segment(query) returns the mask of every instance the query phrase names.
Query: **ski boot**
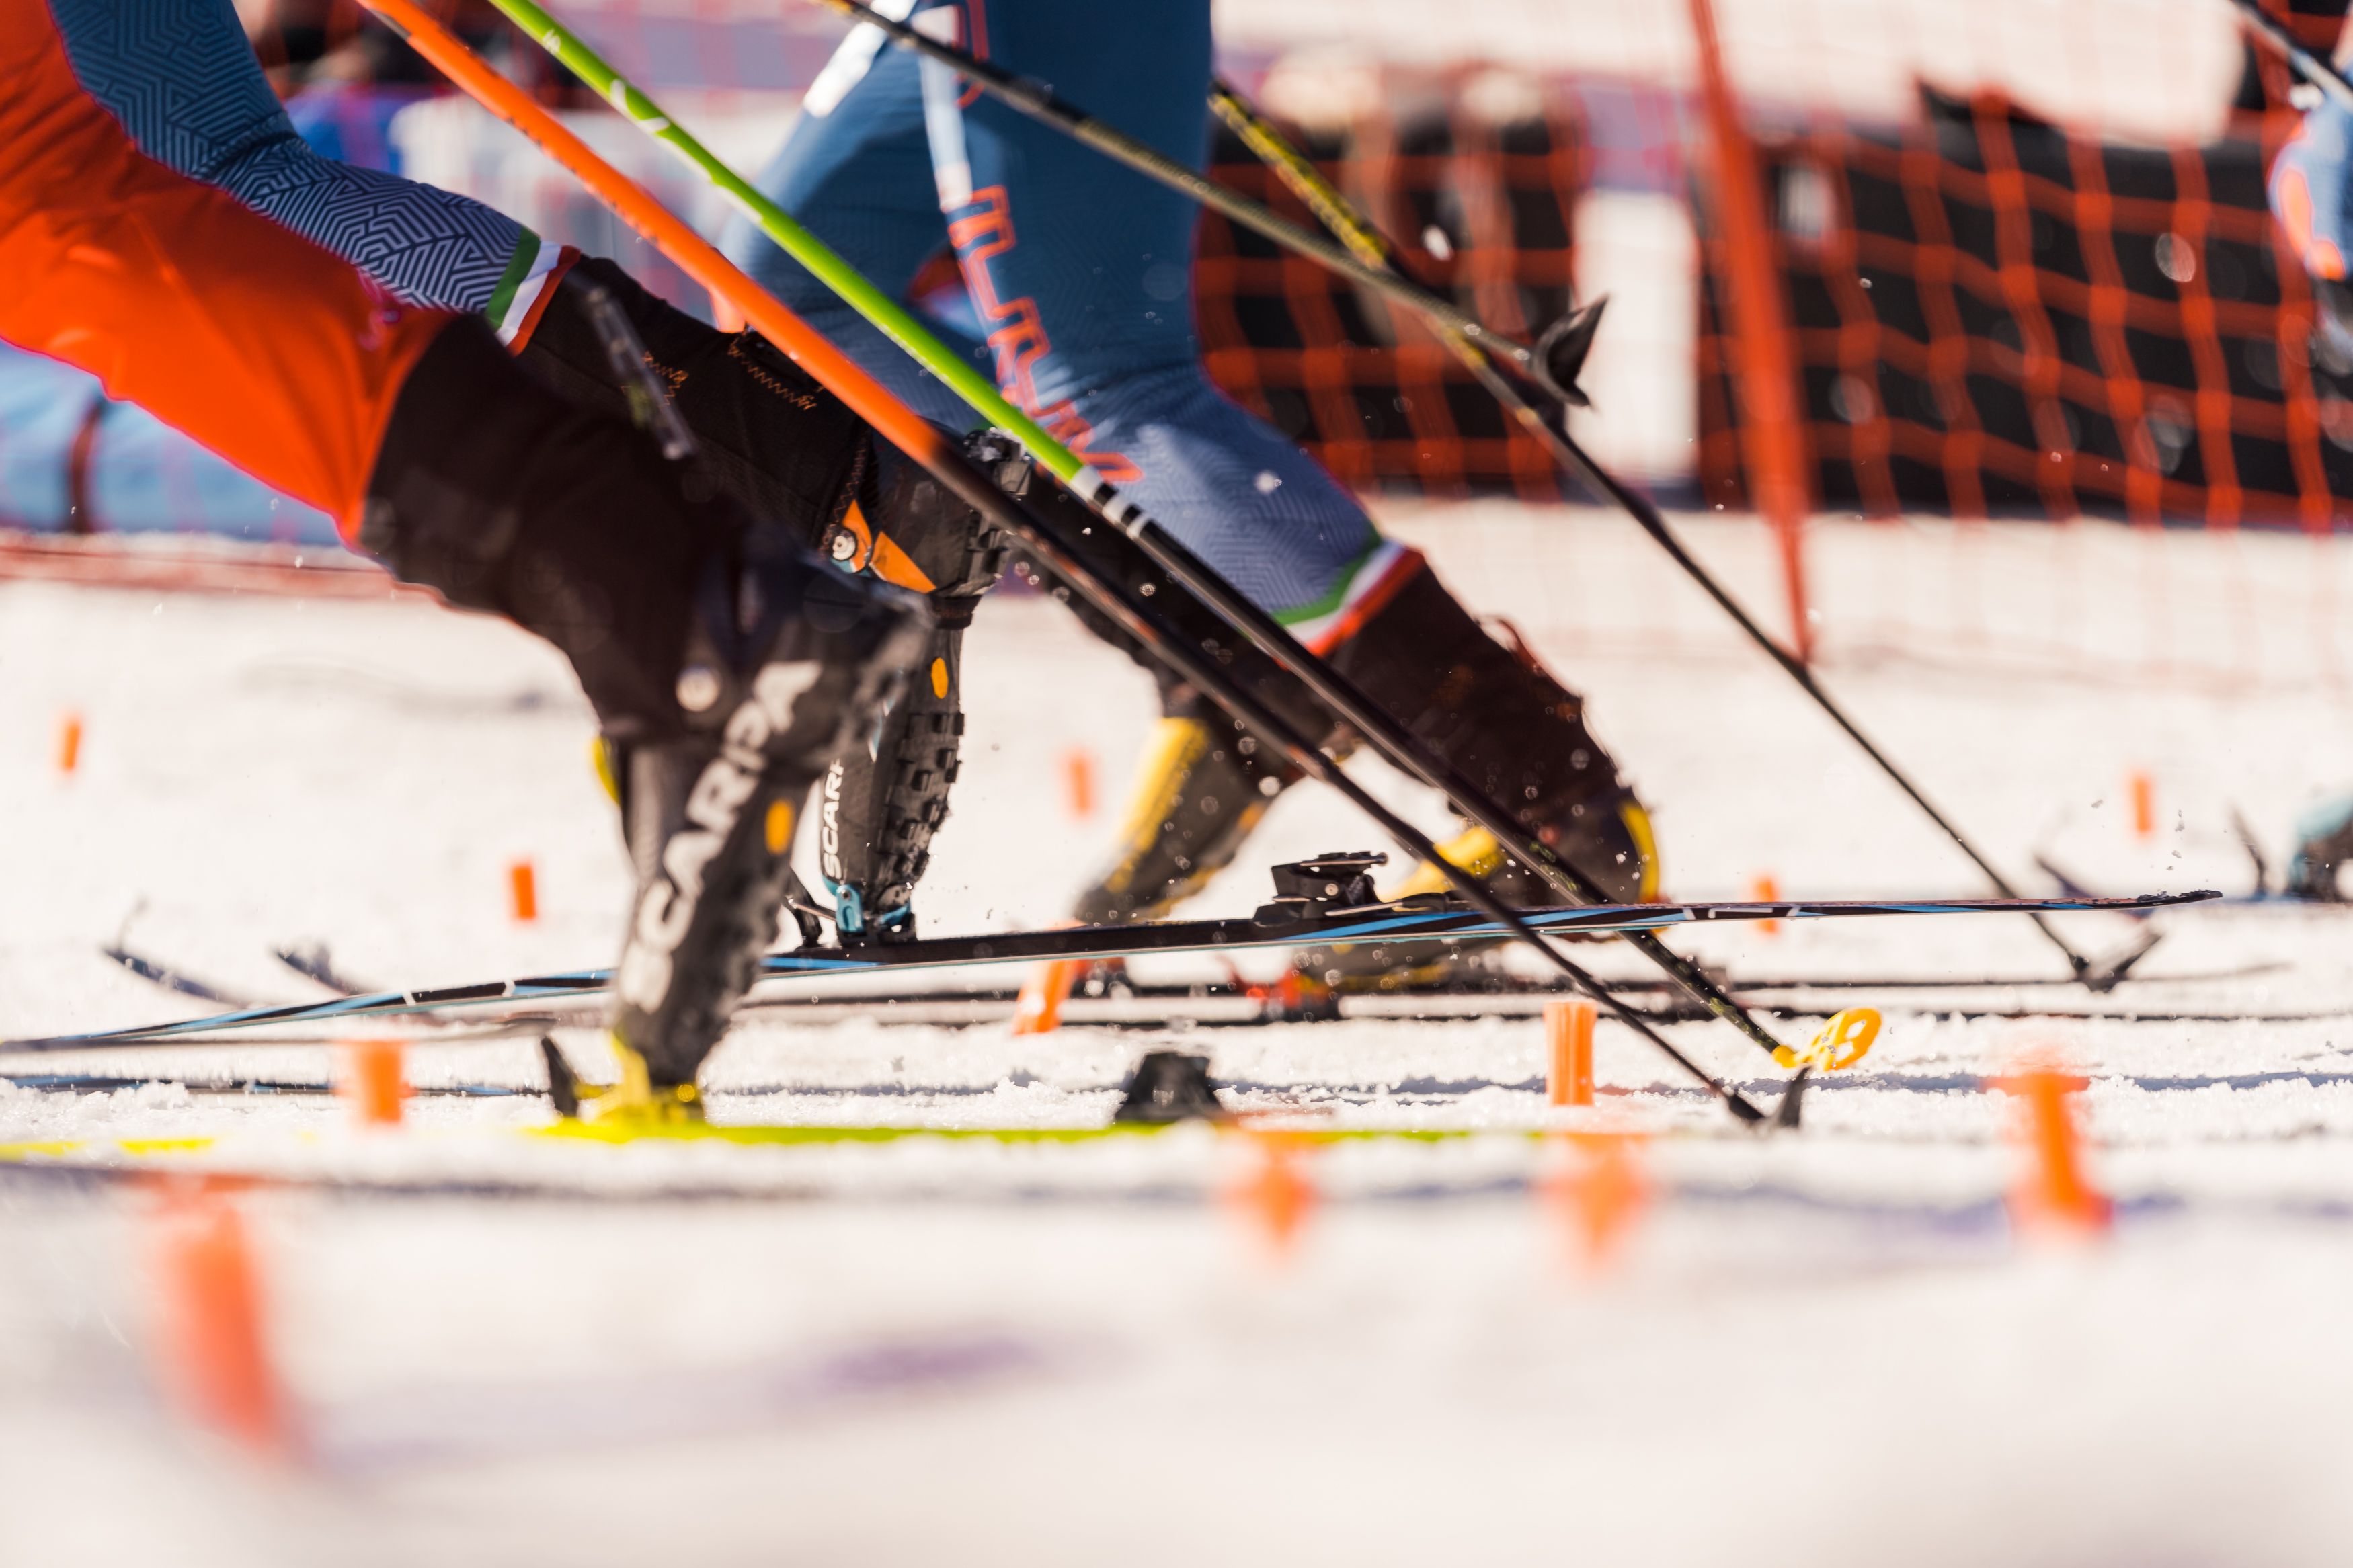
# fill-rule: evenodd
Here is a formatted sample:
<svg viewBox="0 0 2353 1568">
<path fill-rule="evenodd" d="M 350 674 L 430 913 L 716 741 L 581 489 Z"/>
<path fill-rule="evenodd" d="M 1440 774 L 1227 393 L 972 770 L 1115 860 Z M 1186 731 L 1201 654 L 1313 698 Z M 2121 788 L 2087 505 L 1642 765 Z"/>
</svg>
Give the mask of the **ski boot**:
<svg viewBox="0 0 2353 1568">
<path fill-rule="evenodd" d="M 537 320 L 516 351 L 516 362 L 567 402 L 619 418 L 629 417 L 628 386 L 617 377 L 590 301 L 599 288 L 620 310 L 640 342 L 647 366 L 696 442 L 696 465 L 753 518 L 784 527 L 796 542 L 813 550 L 859 491 L 871 459 L 864 422 L 799 366 L 754 331 L 723 332 L 666 303 L 611 260 L 584 257 L 563 268 Z"/>
<path fill-rule="evenodd" d="M 892 707 L 870 745 L 848 748 L 830 766 L 823 786 L 818 847 L 821 875 L 833 900 L 837 934 L 843 944 L 911 940 L 916 933 L 912 895 L 928 866 L 930 844 L 947 813 L 950 792 L 957 775 L 965 720 L 961 706 L 961 644 L 978 604 L 1002 575 L 1007 552 L 1003 533 L 893 448 L 877 443 L 877 463 L 860 498 L 828 532 L 824 552 L 842 569 L 868 573 L 926 595 L 935 621 L 932 639 L 902 696 Z M 988 467 L 1008 456 L 1006 438 L 985 432 L 966 444 L 976 461 Z"/>
<path fill-rule="evenodd" d="M 641 433 L 571 405 L 523 378 L 485 326 L 467 318 L 448 327 L 410 374 L 381 447 L 360 531 L 361 545 L 456 605 L 500 613 L 552 642 L 570 658 L 616 752 L 624 830 L 639 881 L 617 973 L 612 1033 L 622 1080 L 598 1099 L 599 1114 L 658 1121 L 699 1118 L 695 1073 L 754 976 L 759 955 L 776 934 L 793 826 L 810 787 L 840 752 L 871 731 L 931 635 L 923 601 L 886 584 L 847 576 L 769 528 L 755 529 L 726 495 L 690 496 L 688 470 L 668 462 Z"/>
<path fill-rule="evenodd" d="M 1425 567 L 1415 572 L 1326 658 L 1433 751 L 1468 775 L 1613 900 L 1636 903 L 1657 897 L 1657 857 L 1647 814 L 1586 725 L 1581 700 L 1545 672 L 1514 636 L 1508 648 L 1477 623 Z M 1160 918 L 1229 864 L 1272 800 L 1299 776 L 1180 682 L 1163 679 L 1164 720 L 1140 775 L 1117 859 L 1080 899 L 1075 917 L 1089 923 Z M 1308 950 L 1298 955 L 1299 994 L 1321 1008 L 1333 993 L 1493 981 L 1487 943 L 1403 943 Z M 1511 858 L 1484 829 L 1472 827 L 1443 848 L 1449 860 L 1478 874 L 1509 904 L 1537 908 L 1561 901 L 1549 884 Z M 1436 868 L 1424 866 L 1384 896 L 1446 891 L 1451 885 Z M 1327 743 L 1344 747 L 1348 736 L 1326 721 Z"/>
</svg>

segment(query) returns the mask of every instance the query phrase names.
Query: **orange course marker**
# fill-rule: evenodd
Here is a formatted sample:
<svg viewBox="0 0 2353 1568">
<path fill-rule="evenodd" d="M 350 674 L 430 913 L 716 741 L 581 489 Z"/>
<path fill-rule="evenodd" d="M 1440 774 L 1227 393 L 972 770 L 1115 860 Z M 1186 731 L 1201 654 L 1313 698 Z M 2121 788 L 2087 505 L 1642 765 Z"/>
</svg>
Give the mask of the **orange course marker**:
<svg viewBox="0 0 2353 1568">
<path fill-rule="evenodd" d="M 2010 1200 L 2013 1216 L 2022 1228 L 2089 1236 L 2106 1231 L 2113 1220 L 2113 1205 L 2092 1184 L 2085 1171 L 2072 1097 L 2088 1083 L 2045 1062 L 2031 1062 L 2010 1076 L 1992 1081 L 1992 1087 L 2018 1097 L 2021 1110 L 2013 1132 L 2027 1160 Z"/>
<path fill-rule="evenodd" d="M 533 923 L 538 917 L 534 867 L 529 859 L 518 859 L 510 867 L 510 880 L 512 918 L 519 923 Z"/>
<path fill-rule="evenodd" d="M 219 1193 L 199 1186 L 168 1199 L 155 1216 L 152 1258 L 157 1296 L 156 1349 L 165 1381 L 196 1420 L 259 1452 L 283 1457 L 293 1447 L 288 1405 L 268 1352 L 261 1286 L 242 1216 Z"/>
<path fill-rule="evenodd" d="M 1776 879 L 1769 874 L 1759 874 L 1751 880 L 1751 898 L 1758 902 L 1768 903 L 1778 901 L 1778 892 Z M 1779 924 L 1778 921 L 1766 920 L 1754 922 L 1755 929 L 1759 934 L 1769 937 L 1778 934 Z"/>
<path fill-rule="evenodd" d="M 79 713 L 69 711 L 60 718 L 57 755 L 57 770 L 63 775 L 70 776 L 77 772 L 84 723 Z"/>
<path fill-rule="evenodd" d="M 1592 1106 L 1594 1087 L 1592 1044 L 1598 1009 L 1593 1003 L 1580 999 L 1546 1002 L 1544 1012 L 1548 1063 L 1548 1101 L 1555 1106 Z"/>
<path fill-rule="evenodd" d="M 1228 1190 L 1227 1198 L 1265 1244 L 1270 1258 L 1278 1263 L 1287 1261 L 1295 1250 L 1300 1235 L 1319 1197 L 1314 1184 L 1304 1171 L 1305 1140 L 1293 1133 L 1245 1130 L 1256 1154 L 1250 1173 Z"/>
<path fill-rule="evenodd" d="M 1613 1132 L 1571 1132 L 1559 1136 L 1565 1161 L 1555 1173 L 1539 1184 L 1538 1193 L 1568 1227 L 1576 1261 L 1588 1273 L 1599 1273 L 1617 1258 L 1651 1198 L 1651 1190 L 1638 1157 L 1643 1142 L 1638 1134 Z"/>
<path fill-rule="evenodd" d="M 403 1046 L 396 1040 L 366 1040 L 348 1043 L 345 1047 L 345 1070 L 338 1092 L 352 1100 L 358 1121 L 364 1126 L 396 1126 L 402 1121 L 408 1088 L 405 1079 Z"/>
<path fill-rule="evenodd" d="M 1092 818 L 1096 808 L 1095 765 L 1092 752 L 1082 747 L 1073 747 L 1063 755 L 1062 767 L 1068 811 L 1072 818 L 1082 821 Z"/>
<path fill-rule="evenodd" d="M 1011 1033 L 1017 1036 L 1040 1035 L 1053 1032 L 1060 1027 L 1061 1005 L 1073 987 L 1083 963 L 1078 960 L 1048 960 L 1033 964 L 1025 976 L 1017 1002 Z"/>
<path fill-rule="evenodd" d="M 2136 838 L 2146 840 L 2153 837 L 2156 828 L 2153 780 L 2146 770 L 2135 770 L 2127 780 L 2133 830 Z"/>
</svg>

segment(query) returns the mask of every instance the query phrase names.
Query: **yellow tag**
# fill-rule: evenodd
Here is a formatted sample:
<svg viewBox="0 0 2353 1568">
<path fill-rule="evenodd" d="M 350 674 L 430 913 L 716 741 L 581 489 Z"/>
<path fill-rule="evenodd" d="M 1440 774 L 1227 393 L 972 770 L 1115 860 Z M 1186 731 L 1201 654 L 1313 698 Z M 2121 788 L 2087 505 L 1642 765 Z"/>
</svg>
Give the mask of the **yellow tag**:
<svg viewBox="0 0 2353 1568">
<path fill-rule="evenodd" d="M 795 814 L 791 803 L 778 799 L 769 805 L 765 823 L 766 846 L 771 856 L 783 854 L 790 843 L 794 828 Z"/>
<path fill-rule="evenodd" d="M 949 686 L 949 672 L 944 658 L 934 658 L 930 670 L 931 685 L 936 698 L 943 700 L 946 697 Z"/>
<path fill-rule="evenodd" d="M 1821 1071 L 1838 1071 L 1853 1066 L 1869 1052 L 1882 1026 L 1882 1016 L 1875 1008 L 1860 1007 L 1844 1010 L 1830 1017 L 1807 1046 L 1798 1051 L 1783 1046 L 1773 1054 L 1778 1064 L 1789 1069 L 1807 1063 Z"/>
</svg>

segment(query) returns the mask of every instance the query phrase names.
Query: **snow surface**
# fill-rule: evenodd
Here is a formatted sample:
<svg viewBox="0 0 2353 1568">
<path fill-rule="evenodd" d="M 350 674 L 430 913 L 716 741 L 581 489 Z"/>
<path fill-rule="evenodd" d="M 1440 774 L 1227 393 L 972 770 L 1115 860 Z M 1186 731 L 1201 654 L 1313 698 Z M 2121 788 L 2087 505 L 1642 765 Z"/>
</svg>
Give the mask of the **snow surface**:
<svg viewBox="0 0 2353 1568">
<path fill-rule="evenodd" d="M 598 1146 L 506 1135 L 550 1118 L 537 1098 L 417 1098 L 402 1131 L 365 1133 L 322 1096 L 0 1089 L 0 1142 L 220 1134 L 188 1167 L 332 1177 L 342 1186 L 246 1192 L 280 1372 L 301 1412 L 307 1464 L 260 1464 L 184 1421 L 153 1357 L 155 1192 L 45 1169 L 0 1172 L 0 1563 L 1478 1561 L 1536 1552 L 1639 1563 L 2272 1563 L 2340 1557 L 2353 1392 L 2353 1004 L 2341 915 L 2244 906 L 2173 914 L 2142 978 L 2104 999 L 2063 987 L 1860 993 L 1889 1014 L 1873 1057 L 1814 1094 L 1800 1137 L 1744 1136 L 1626 1034 L 1602 1026 L 1597 1111 L 1548 1110 L 1533 1018 L 1054 1035 L 749 1014 L 711 1068 L 714 1115 L 732 1121 L 1073 1127 L 1100 1121 L 1135 1053 L 1170 1042 L 1209 1052 L 1238 1103 L 1340 1126 L 1488 1130 L 1475 1141 L 1349 1144 L 1303 1157 L 1322 1198 L 1284 1260 L 1228 1195 L 1262 1157 L 1252 1141 L 1199 1130 L 1082 1145 Z M 606 963 L 627 885 L 611 816 L 584 761 L 591 725 L 558 659 L 515 631 L 401 595 L 378 604 L 150 595 L 16 583 L 0 589 L 0 1032 L 18 1037 L 199 1013 L 101 957 L 115 936 L 224 985 L 277 999 L 319 994 L 269 957 L 272 945 L 324 939 L 348 973 L 412 985 Z M 2279 858 L 2293 816 L 2353 779 L 2353 742 L 2328 610 L 2343 552 L 2305 539 L 1823 524 L 1811 545 L 1831 683 L 1869 729 L 2023 881 L 2035 850 L 2116 889 L 2246 885 L 2233 806 Z M 1513 619 L 1590 700 L 1596 726 L 1656 812 L 1676 897 L 1743 897 L 1765 872 L 1790 897 L 1979 893 L 1968 867 L 1619 521 L 1489 504 L 1394 513 L 1471 602 Z M 1064 804 L 1062 758 L 1084 748 L 1112 804 L 1153 717 L 1147 682 L 1041 599 L 996 599 L 971 638 L 968 762 L 922 904 L 930 930 L 1008 929 L 1058 919 L 1113 830 Z M 1696 931 L 1675 944 L 1746 973 L 2036 976 L 2063 971 L 2025 921 L 1971 918 Z M 2002 1199 L 2021 1164 L 1993 1079 L 2039 1050 L 2084 1073 L 2094 1176 L 2120 1204 L 2110 1240 L 2072 1248 L 2014 1235 Z M 1635 1131 L 1652 1201 L 1611 1270 L 1584 1268 L 1550 1184 L 1565 1152 L 1508 1131 L 1573 1125 Z M 4 1069 L 329 1080 L 338 1048 L 322 1042 L 49 1055 Z M 1377 842 L 1338 802 L 1299 789 L 1198 909 L 1248 910 L 1271 860 Z M 426 1039 L 408 1053 L 418 1085 L 539 1086 L 530 1038 Z M 1756 525 L 1693 521 L 1694 537 L 1761 608 L 1776 601 Z M 1769 1100 L 1778 1075 L 1725 1027 L 1684 1025 L 1676 1044 Z M 2175 1021 L 1940 1016 L 1938 1005 L 2249 1016 Z M 2127 830 L 2126 776 L 2154 778 L 2162 830 L 2144 843 Z M 541 920 L 508 918 L 507 866 L 536 866 Z M 1367 762 L 1360 774 L 1437 828 L 1429 794 Z M 2079 947 L 2113 952 L 2135 928 L 2092 916 L 2063 926 Z M 86 725 L 79 771 L 56 773 L 55 727 L 69 710 Z M 1643 973 L 1630 953 L 1593 944 L 1579 956 L 1612 975 Z M 560 1034 L 584 1068 L 600 1068 L 592 1031 Z"/>
</svg>

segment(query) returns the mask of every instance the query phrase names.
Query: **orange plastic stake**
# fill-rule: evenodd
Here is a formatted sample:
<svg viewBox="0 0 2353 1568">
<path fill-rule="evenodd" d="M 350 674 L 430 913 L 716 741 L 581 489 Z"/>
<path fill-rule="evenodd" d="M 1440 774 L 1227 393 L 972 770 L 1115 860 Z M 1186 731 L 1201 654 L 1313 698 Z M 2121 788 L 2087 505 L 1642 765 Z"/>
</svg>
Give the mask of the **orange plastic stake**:
<svg viewBox="0 0 2353 1568">
<path fill-rule="evenodd" d="M 283 1456 L 292 1448 L 288 1406 L 268 1353 L 261 1288 L 241 1214 L 217 1192 L 199 1185 L 168 1199 L 156 1216 L 153 1258 L 158 1298 L 157 1348 L 166 1381 L 196 1420 L 262 1453 Z"/>
<path fill-rule="evenodd" d="M 2022 1227 L 2082 1235 L 2103 1233 L 2112 1222 L 2112 1204 L 2093 1186 L 2085 1171 L 2073 1102 L 2073 1093 L 2088 1086 L 2086 1080 L 2060 1071 L 2047 1063 L 2030 1063 L 2018 1072 L 1995 1081 L 1992 1086 L 2019 1097 L 2020 1110 L 2015 1131 L 2026 1158 L 2025 1168 L 2010 1198 L 2013 1215 Z"/>
<path fill-rule="evenodd" d="M 2146 770 L 2137 770 L 2130 774 L 2128 784 L 2133 831 L 2136 837 L 2144 840 L 2151 838 L 2156 832 L 2156 817 L 2153 780 Z"/>
<path fill-rule="evenodd" d="M 1776 879 L 1769 874 L 1759 874 L 1752 879 L 1751 896 L 1757 902 L 1770 903 L 1778 901 L 1778 892 Z M 1758 934 L 1770 937 L 1778 934 L 1779 924 L 1778 921 L 1767 920 L 1754 922 Z"/>
<path fill-rule="evenodd" d="M 1554 1106 L 1589 1106 L 1593 1104 L 1594 1082 L 1592 1060 L 1592 1041 L 1598 1009 L 1592 1002 L 1582 1000 L 1547 1001 L 1544 1012 L 1548 1063 L 1548 1100 Z"/>
<path fill-rule="evenodd" d="M 402 1044 L 397 1040 L 351 1041 L 345 1047 L 345 1072 L 339 1090 L 352 1101 L 358 1120 L 363 1126 L 393 1126 L 400 1124 L 408 1090 L 405 1079 Z"/>
<path fill-rule="evenodd" d="M 1018 1000 L 1012 1032 L 1018 1036 L 1047 1034 L 1059 1029 L 1060 1010 L 1083 965 L 1077 960 L 1049 960 L 1033 964 L 1026 975 Z"/>
<path fill-rule="evenodd" d="M 1559 1141 L 1565 1155 L 1562 1165 L 1538 1190 L 1568 1226 L 1577 1262 L 1588 1273 L 1600 1272 L 1617 1258 L 1651 1194 L 1639 1157 L 1642 1141 L 1639 1135 L 1611 1131 L 1563 1133 Z"/>
<path fill-rule="evenodd" d="M 68 710 L 59 721 L 57 759 L 57 767 L 60 774 L 70 776 L 77 772 L 84 723 L 79 713 Z"/>
<path fill-rule="evenodd" d="M 1229 1190 L 1229 1199 L 1261 1237 L 1275 1262 L 1288 1261 L 1318 1196 L 1313 1182 L 1303 1169 L 1306 1141 L 1297 1133 L 1245 1130 L 1256 1153 L 1250 1173 Z"/>
<path fill-rule="evenodd" d="M 534 870 L 533 863 L 526 858 L 512 862 L 510 871 L 512 917 L 519 923 L 533 923 L 538 917 Z"/>
<path fill-rule="evenodd" d="M 1095 764 L 1092 752 L 1083 748 L 1072 748 L 1063 755 L 1063 771 L 1068 810 L 1072 818 L 1082 821 L 1092 818 L 1096 809 Z"/>
</svg>

